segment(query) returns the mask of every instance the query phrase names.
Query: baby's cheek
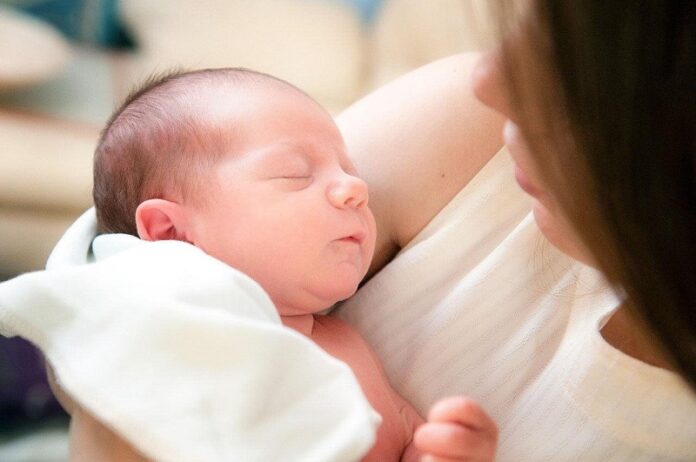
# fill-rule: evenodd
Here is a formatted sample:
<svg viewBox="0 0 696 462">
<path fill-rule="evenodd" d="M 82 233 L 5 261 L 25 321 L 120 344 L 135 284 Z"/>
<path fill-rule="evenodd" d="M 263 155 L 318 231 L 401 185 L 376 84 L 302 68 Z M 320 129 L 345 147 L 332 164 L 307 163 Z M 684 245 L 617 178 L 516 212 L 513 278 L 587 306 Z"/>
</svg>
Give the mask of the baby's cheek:
<svg viewBox="0 0 696 462">
<path fill-rule="evenodd" d="M 373 253 L 376 243 L 377 236 L 377 232 L 376 221 L 372 212 L 368 207 L 366 220 L 369 230 L 369 234 L 368 238 L 370 246 L 370 253 Z"/>
</svg>

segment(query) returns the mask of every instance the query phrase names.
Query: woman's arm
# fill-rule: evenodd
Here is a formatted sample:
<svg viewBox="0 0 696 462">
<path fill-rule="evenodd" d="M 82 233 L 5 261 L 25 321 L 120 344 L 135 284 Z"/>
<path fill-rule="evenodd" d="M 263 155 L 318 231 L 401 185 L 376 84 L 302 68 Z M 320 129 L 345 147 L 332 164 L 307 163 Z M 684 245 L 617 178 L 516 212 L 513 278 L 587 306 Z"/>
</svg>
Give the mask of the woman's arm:
<svg viewBox="0 0 696 462">
<path fill-rule="evenodd" d="M 377 247 L 369 275 L 380 269 L 432 219 L 502 146 L 501 134 L 503 119 L 476 100 L 472 91 L 470 76 L 478 54 L 462 54 L 440 60 L 413 71 L 379 89 L 352 105 L 336 119 L 344 136 L 350 156 L 360 174 L 370 186 L 370 205 L 376 217 L 378 230 Z"/>
<path fill-rule="evenodd" d="M 70 454 L 69 458 L 70 462 L 89 462 L 93 461 L 108 462 L 145 462 L 149 460 L 137 452 L 131 445 L 121 438 L 78 405 L 58 384 L 52 367 L 46 362 L 46 367 L 49 385 L 52 391 L 64 409 L 69 413 L 71 418 L 69 434 Z"/>
<path fill-rule="evenodd" d="M 88 413 L 81 408 L 75 407 L 71 415 L 70 432 L 70 462 L 91 462 L 95 461 L 106 462 L 146 462 L 151 461 L 136 451 L 131 445 Z"/>
</svg>

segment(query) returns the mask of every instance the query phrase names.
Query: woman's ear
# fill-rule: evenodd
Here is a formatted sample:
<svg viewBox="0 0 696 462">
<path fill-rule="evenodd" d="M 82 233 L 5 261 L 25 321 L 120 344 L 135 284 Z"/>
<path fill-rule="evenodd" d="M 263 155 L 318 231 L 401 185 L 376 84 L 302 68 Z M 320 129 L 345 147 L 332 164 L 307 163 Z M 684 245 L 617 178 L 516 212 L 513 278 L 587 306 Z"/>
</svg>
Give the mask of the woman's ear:
<svg viewBox="0 0 696 462">
<path fill-rule="evenodd" d="M 148 199 L 141 203 L 136 210 L 135 216 L 138 235 L 141 239 L 149 241 L 168 240 L 172 240 L 187 241 L 188 226 L 188 222 L 183 206 L 174 202 L 162 199 Z"/>
</svg>

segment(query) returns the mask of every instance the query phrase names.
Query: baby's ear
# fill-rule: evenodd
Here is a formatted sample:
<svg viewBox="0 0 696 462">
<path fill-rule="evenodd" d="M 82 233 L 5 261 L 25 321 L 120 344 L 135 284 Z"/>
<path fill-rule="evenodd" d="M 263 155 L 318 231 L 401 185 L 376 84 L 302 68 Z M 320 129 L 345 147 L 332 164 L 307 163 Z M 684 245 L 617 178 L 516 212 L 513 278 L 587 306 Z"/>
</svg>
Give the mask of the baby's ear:
<svg viewBox="0 0 696 462">
<path fill-rule="evenodd" d="M 174 202 L 162 199 L 148 199 L 140 204 L 136 210 L 135 216 L 138 235 L 141 239 L 149 241 L 168 240 L 172 240 L 187 241 L 186 237 L 187 233 L 188 223 L 183 206 Z"/>
</svg>

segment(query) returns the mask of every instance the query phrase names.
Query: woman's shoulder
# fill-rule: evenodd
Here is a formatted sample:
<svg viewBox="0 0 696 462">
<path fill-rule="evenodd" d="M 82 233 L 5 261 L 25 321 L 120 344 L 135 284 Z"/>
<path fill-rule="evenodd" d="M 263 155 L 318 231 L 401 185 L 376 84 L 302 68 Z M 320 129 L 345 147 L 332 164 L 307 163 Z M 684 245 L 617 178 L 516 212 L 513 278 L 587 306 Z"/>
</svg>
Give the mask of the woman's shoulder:
<svg viewBox="0 0 696 462">
<path fill-rule="evenodd" d="M 337 121 L 345 139 L 348 151 L 359 173 L 370 185 L 370 205 L 375 214 L 378 228 L 378 242 L 370 275 L 388 262 L 398 250 L 409 242 L 478 172 L 502 146 L 501 132 L 503 120 L 475 98 L 470 81 L 477 58 L 477 54 L 461 54 L 436 61 L 396 79 L 360 100 L 339 116 Z"/>
</svg>

